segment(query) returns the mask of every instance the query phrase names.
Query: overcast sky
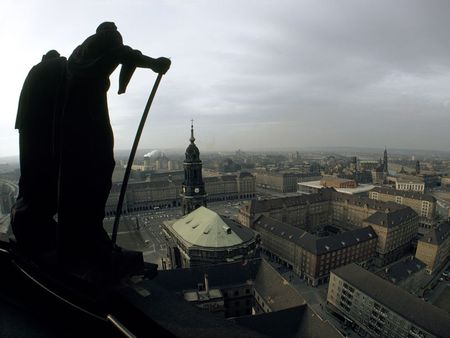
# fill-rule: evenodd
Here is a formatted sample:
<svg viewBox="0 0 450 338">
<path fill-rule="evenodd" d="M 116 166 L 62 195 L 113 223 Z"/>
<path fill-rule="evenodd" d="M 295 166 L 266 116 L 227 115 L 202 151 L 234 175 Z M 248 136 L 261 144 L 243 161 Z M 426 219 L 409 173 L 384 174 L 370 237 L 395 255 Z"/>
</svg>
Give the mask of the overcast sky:
<svg viewBox="0 0 450 338">
<path fill-rule="evenodd" d="M 335 0 L 325 1 L 263 1 L 225 0 L 112 1 L 102 0 L 55 1 L 41 0 L 31 1 L 3 0 L 0 5 L 0 33 L 2 49 L 0 56 L 1 91 L 0 120 L 0 157 L 18 154 L 18 135 L 14 123 L 20 91 L 28 71 L 48 49 L 56 49 L 66 57 L 104 21 L 114 21 L 127 44 L 152 57 L 166 56 L 172 58 L 172 68 L 163 79 L 156 97 L 140 144 L 141 148 L 184 148 L 188 145 L 190 118 L 195 119 L 197 143 L 202 151 L 283 147 L 298 148 L 316 146 L 356 146 L 450 150 L 450 1 Z M 152 71 L 137 69 L 125 95 L 117 95 L 119 67 L 111 78 L 112 84 L 108 94 L 110 113 L 117 149 L 130 148 L 146 101 L 156 76 Z"/>
</svg>

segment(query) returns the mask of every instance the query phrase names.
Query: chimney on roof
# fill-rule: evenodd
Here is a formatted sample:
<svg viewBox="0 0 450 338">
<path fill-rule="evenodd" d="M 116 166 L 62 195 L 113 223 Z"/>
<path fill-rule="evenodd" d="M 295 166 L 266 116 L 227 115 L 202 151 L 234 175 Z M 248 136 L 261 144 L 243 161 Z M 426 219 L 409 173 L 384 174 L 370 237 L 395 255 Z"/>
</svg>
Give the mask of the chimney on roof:
<svg viewBox="0 0 450 338">
<path fill-rule="evenodd" d="M 204 274 L 204 282 L 205 290 L 208 294 L 209 290 L 209 283 L 208 274 Z"/>
</svg>

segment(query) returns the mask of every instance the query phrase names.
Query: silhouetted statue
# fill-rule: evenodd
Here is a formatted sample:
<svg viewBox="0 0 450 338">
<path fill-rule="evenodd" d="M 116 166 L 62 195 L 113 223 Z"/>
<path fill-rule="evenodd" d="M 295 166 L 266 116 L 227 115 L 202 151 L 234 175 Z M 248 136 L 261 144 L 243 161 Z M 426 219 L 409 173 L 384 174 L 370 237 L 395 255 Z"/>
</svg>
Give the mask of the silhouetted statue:
<svg viewBox="0 0 450 338">
<path fill-rule="evenodd" d="M 19 193 L 17 201 L 11 213 L 13 231 L 18 242 L 24 250 L 32 254 L 37 254 L 54 249 L 56 241 L 56 223 L 53 218 L 57 210 L 57 188 L 59 145 L 59 133 L 57 127 L 60 120 L 64 97 L 63 93 L 67 60 L 59 55 L 58 51 L 52 50 L 42 57 L 42 61 L 31 69 L 24 83 L 20 97 L 15 128 L 19 130 L 20 154 L 20 165 L 21 175 L 19 183 Z"/>
<path fill-rule="evenodd" d="M 20 99 L 16 127 L 20 132 L 20 149 L 21 173 L 19 198 L 12 212 L 12 227 L 19 245 L 32 252 L 45 247 L 44 251 L 54 246 L 56 237 L 59 262 L 63 268 L 97 284 L 119 278 L 129 272 L 135 272 L 143 267 L 142 253 L 126 251 L 114 246 L 103 227 L 104 209 L 112 183 L 111 179 L 115 163 L 113 153 L 113 134 L 108 114 L 107 93 L 110 86 L 109 77 L 120 63 L 122 67 L 119 78 L 119 94 L 124 93 L 136 67 L 149 68 L 158 73 L 166 73 L 172 63 L 166 58 L 153 59 L 123 44 L 122 37 L 113 22 L 101 23 L 95 33 L 78 46 L 67 60 L 54 51 L 47 53 L 41 62 L 33 68 L 25 81 Z M 57 211 L 58 224 L 52 219 Z"/>
<path fill-rule="evenodd" d="M 97 29 L 95 34 L 89 37 L 74 50 L 68 61 L 67 72 L 66 97 L 61 129 L 62 133 L 61 162 L 58 218 L 59 226 L 59 246 L 62 260 L 73 266 L 79 266 L 84 270 L 88 265 L 96 274 L 99 268 L 104 269 L 106 277 L 113 270 L 113 276 L 122 275 L 121 269 L 137 268 L 143 264 L 142 253 L 128 254 L 114 247 L 103 227 L 104 211 L 112 183 L 111 179 L 115 163 L 113 153 L 113 135 L 108 114 L 107 93 L 110 86 L 109 77 L 120 63 L 122 66 L 119 79 L 119 94 L 124 93 L 128 83 L 136 67 L 149 68 L 158 73 L 164 73 L 170 68 L 170 60 L 166 58 L 153 59 L 123 44 L 122 37 L 113 22 L 104 22 Z"/>
</svg>

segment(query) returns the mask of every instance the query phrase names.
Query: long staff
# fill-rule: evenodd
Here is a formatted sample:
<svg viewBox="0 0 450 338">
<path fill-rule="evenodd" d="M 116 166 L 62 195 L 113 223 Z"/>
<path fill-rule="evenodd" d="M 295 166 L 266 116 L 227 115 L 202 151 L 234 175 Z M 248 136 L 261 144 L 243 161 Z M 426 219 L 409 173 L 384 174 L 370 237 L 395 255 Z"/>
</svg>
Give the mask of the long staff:
<svg viewBox="0 0 450 338">
<path fill-rule="evenodd" d="M 120 215 L 121 217 L 123 203 L 132 166 L 140 139 L 151 105 L 154 98 L 163 74 L 159 73 L 147 102 L 136 134 L 124 176 L 123 182 L 121 188 L 119 199 L 116 211 L 113 229 L 112 236 L 112 241 L 115 245 L 117 238 L 118 227 L 120 220 Z"/>
</svg>

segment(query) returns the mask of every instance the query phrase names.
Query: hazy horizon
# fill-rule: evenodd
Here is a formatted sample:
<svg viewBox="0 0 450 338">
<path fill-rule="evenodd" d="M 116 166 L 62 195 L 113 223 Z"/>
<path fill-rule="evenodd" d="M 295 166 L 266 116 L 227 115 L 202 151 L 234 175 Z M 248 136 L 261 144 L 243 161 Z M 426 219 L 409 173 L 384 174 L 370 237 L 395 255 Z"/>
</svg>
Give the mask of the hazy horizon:
<svg viewBox="0 0 450 338">
<path fill-rule="evenodd" d="M 295 149 L 325 147 L 331 144 L 343 147 L 357 146 L 377 149 L 413 149 L 448 151 L 450 143 L 450 45 L 448 41 L 450 1 L 389 1 L 363 2 L 355 0 L 317 2 L 313 1 L 196 1 L 188 2 L 172 0 L 150 2 L 134 1 L 82 1 L 71 3 L 50 0 L 22 2 L 6 0 L 0 6 L 3 15 L 0 34 L 9 51 L 0 55 L 0 71 L 7 78 L 2 81 L 2 112 L 0 116 L 0 158 L 18 154 L 18 132 L 13 129 L 19 94 L 28 71 L 48 49 L 56 49 L 66 57 L 104 21 L 114 21 L 124 38 L 124 43 L 153 57 L 170 56 L 174 65 L 164 78 L 157 94 L 139 148 L 154 149 L 185 148 L 189 137 L 190 119 L 194 119 L 197 143 L 203 152 L 244 149 Z M 118 70 L 113 74 L 108 97 L 116 150 L 130 148 L 146 101 L 156 75 L 148 70 L 138 69 L 131 81 L 126 94 L 117 96 Z"/>
<path fill-rule="evenodd" d="M 321 152 L 346 156 L 355 156 L 359 153 L 374 155 L 374 158 L 381 157 L 385 148 L 378 148 L 351 146 L 335 146 L 291 148 L 254 148 L 220 149 L 212 151 L 204 151 L 197 141 L 196 143 L 199 147 L 201 154 L 226 153 L 234 153 L 239 150 L 250 153 L 277 153 L 286 154 L 298 151 L 300 154 Z M 397 155 L 409 156 L 413 155 L 421 157 L 434 155 L 450 156 L 450 151 L 444 151 L 429 149 L 412 149 L 388 148 L 388 156 Z M 137 152 L 136 161 L 141 159 L 138 157 L 143 157 L 145 153 L 155 150 L 159 150 L 170 153 L 175 153 L 179 155 L 185 153 L 185 147 L 180 147 L 174 148 L 139 148 Z M 16 162 L 20 159 L 18 154 L 16 155 L 4 156 L 0 156 L 0 163 L 8 163 L 8 161 L 12 161 Z M 116 156 L 128 156 L 131 149 L 119 149 L 115 148 L 114 152 Z M 342 154 L 350 152 L 352 154 Z"/>
</svg>

